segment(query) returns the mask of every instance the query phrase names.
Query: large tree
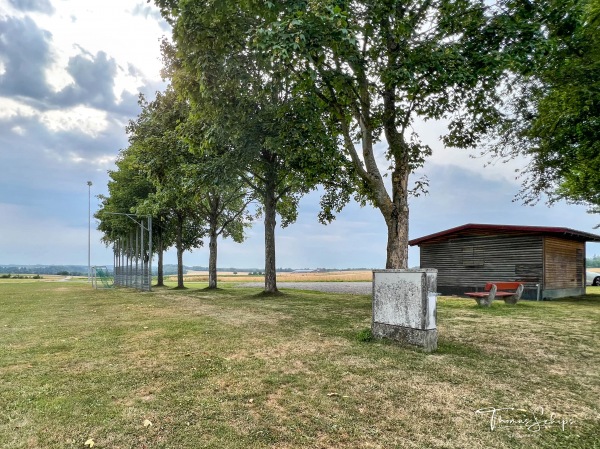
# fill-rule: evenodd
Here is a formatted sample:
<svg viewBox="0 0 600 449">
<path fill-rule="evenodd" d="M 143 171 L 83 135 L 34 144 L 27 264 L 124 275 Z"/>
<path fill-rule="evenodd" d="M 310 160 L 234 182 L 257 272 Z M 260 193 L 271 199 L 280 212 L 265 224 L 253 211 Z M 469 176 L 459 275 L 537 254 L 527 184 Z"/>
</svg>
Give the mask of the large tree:
<svg viewBox="0 0 600 449">
<path fill-rule="evenodd" d="M 498 88 L 505 76 L 510 53 L 517 42 L 519 23 L 512 10 L 520 10 L 521 2 L 502 2 L 499 6 L 478 0 L 285 0 L 278 2 L 267 2 L 272 10 L 256 28 L 256 44 L 286 69 L 297 91 L 315 95 L 322 103 L 321 113 L 334 118 L 342 142 L 340 150 L 351 162 L 358 179 L 356 190 L 381 211 L 387 227 L 387 268 L 407 268 L 409 209 L 408 200 L 410 191 L 409 176 L 432 152 L 412 127 L 416 120 L 443 119 L 449 123 L 448 132 L 443 138 L 444 144 L 464 148 L 476 146 L 489 129 L 500 120 Z M 377 155 L 376 144 L 384 139 L 387 147 L 384 155 Z"/>
<path fill-rule="evenodd" d="M 225 189 L 216 187 L 207 189 L 203 200 L 200 204 L 200 213 L 207 219 L 208 225 L 209 253 L 209 289 L 217 288 L 217 246 L 219 237 L 225 238 L 229 237 L 237 243 L 242 243 L 244 235 L 244 226 L 248 226 L 251 222 L 252 218 L 246 211 L 250 198 L 245 190 L 237 189 Z"/>
<path fill-rule="evenodd" d="M 342 177 L 341 163 L 330 163 L 335 157 L 335 140 L 320 137 L 330 135 L 326 128 L 328 124 L 315 114 L 312 99 L 296 96 L 292 86 L 273 65 L 269 57 L 254 45 L 254 30 L 271 12 L 266 4 L 228 0 L 217 2 L 200 2 L 184 0 L 157 0 L 165 16 L 173 25 L 175 47 L 165 46 L 169 73 L 178 89 L 191 100 L 197 122 L 208 129 L 196 147 L 199 151 L 218 157 L 221 162 L 219 172 L 233 171 L 244 180 L 262 206 L 265 228 L 265 292 L 276 293 L 275 233 L 277 213 L 281 216 L 283 226 L 295 221 L 299 197 L 312 189 L 321 181 L 330 181 L 329 186 L 334 189 L 340 185 L 333 182 Z M 346 197 L 343 193 L 338 197 L 331 195 L 325 197 L 325 215 L 328 219 Z M 215 143 L 219 145 L 207 145 L 202 142 Z"/>
<path fill-rule="evenodd" d="M 197 208 L 196 213 L 205 225 L 204 235 L 208 238 L 209 255 L 208 272 L 209 276 L 208 285 L 209 290 L 217 288 L 217 272 L 218 242 L 219 238 L 230 238 L 237 243 L 243 242 L 245 229 L 251 225 L 255 217 L 248 211 L 248 206 L 254 199 L 242 180 L 234 173 L 215 169 L 210 156 L 195 155 L 198 161 L 196 165 L 187 167 L 192 170 L 188 175 L 183 167 L 181 177 L 187 177 L 192 180 L 195 187 L 195 192 Z M 214 174 L 219 172 L 218 177 Z"/>
<path fill-rule="evenodd" d="M 531 52 L 528 59 L 514 67 L 520 77 L 515 77 L 506 96 L 511 99 L 510 119 L 500 130 L 500 137 L 492 149 L 495 155 L 503 157 L 526 156 L 530 161 L 523 174 L 523 188 L 518 197 L 526 203 L 536 203 L 544 193 L 550 203 L 563 199 L 588 204 L 591 212 L 600 213 L 600 0 L 548 0 L 535 3 L 530 12 L 531 36 L 530 44 L 535 51 Z"/>
</svg>

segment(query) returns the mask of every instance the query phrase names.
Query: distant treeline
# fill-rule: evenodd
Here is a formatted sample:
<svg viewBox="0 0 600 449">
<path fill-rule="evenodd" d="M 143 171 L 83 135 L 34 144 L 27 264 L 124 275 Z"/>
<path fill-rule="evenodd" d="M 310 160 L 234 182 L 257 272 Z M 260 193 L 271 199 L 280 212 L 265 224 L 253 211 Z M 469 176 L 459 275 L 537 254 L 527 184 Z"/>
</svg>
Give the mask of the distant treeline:
<svg viewBox="0 0 600 449">
<path fill-rule="evenodd" d="M 27 276 L 20 274 L 0 274 L 0 279 L 43 279 L 41 278 L 43 277 L 38 274 L 33 275 L 31 276 Z"/>
<path fill-rule="evenodd" d="M 13 274 L 29 274 L 40 275 L 44 274 L 51 275 L 55 274 L 76 276 L 81 275 L 87 275 L 88 270 L 87 266 L 71 265 L 0 265 L 0 273 Z"/>
<path fill-rule="evenodd" d="M 70 276 L 87 276 L 88 270 L 88 266 L 78 265 L 0 265 L 0 273 L 9 274 L 38 274 Z M 177 274 L 177 265 L 164 265 L 164 271 L 165 275 Z M 113 270 L 113 265 L 106 266 L 111 273 Z M 154 274 L 156 271 L 156 267 L 153 268 Z"/>
<path fill-rule="evenodd" d="M 594 255 L 594 257 L 590 259 L 591 258 L 586 259 L 586 266 L 589 268 L 600 268 L 600 256 L 596 255 Z"/>
</svg>

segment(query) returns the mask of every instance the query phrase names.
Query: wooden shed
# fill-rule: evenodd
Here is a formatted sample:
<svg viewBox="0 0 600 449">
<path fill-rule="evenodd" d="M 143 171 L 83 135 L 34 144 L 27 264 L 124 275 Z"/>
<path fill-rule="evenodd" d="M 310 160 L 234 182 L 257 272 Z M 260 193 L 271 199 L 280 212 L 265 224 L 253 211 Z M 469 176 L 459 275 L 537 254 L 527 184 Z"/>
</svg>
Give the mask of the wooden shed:
<svg viewBox="0 0 600 449">
<path fill-rule="evenodd" d="M 446 295 L 462 295 L 468 291 L 481 291 L 487 281 L 520 281 L 524 283 L 525 288 L 522 298 L 527 299 L 550 299 L 585 294 L 585 242 L 600 242 L 600 236 L 567 228 L 553 227 L 477 224 L 467 224 L 409 241 L 410 246 L 420 246 L 420 267 L 425 268 L 434 268 L 438 270 L 437 284 L 439 293 Z"/>
</svg>

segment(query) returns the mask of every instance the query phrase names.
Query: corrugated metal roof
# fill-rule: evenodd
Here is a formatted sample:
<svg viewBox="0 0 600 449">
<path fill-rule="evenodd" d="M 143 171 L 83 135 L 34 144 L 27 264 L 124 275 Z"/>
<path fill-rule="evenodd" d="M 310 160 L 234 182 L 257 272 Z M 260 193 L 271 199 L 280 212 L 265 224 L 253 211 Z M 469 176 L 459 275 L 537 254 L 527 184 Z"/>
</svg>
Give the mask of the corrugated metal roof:
<svg viewBox="0 0 600 449">
<path fill-rule="evenodd" d="M 513 225 L 483 224 L 476 224 L 470 223 L 411 240 L 409 241 L 409 245 L 414 246 L 434 240 L 444 240 L 458 234 L 468 234 L 474 232 L 485 232 L 497 234 L 508 233 L 513 233 L 533 235 L 534 234 L 561 237 L 581 241 L 600 242 L 600 236 L 585 232 L 579 231 L 564 227 L 529 226 Z"/>
</svg>

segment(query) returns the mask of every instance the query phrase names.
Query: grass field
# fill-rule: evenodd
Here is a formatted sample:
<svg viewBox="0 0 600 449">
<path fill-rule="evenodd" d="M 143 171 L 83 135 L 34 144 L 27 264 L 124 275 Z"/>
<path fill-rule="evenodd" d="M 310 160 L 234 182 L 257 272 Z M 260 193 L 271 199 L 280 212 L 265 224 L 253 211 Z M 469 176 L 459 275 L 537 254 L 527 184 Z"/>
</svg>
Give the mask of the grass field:
<svg viewBox="0 0 600 449">
<path fill-rule="evenodd" d="M 291 291 L 273 298 L 264 298 L 258 289 L 231 288 L 225 284 L 216 293 L 197 288 L 180 291 L 167 288 L 144 294 L 123 289 L 93 290 L 84 282 L 4 282 L 0 283 L 0 448 L 88 448 L 199 448 L 600 448 L 600 287 L 589 288 L 586 298 L 539 303 L 524 301 L 513 307 L 497 302 L 488 309 L 478 308 L 473 300 L 440 298 L 438 309 L 439 350 L 431 355 L 383 341 L 363 341 L 371 316 L 370 297 Z"/>
</svg>

